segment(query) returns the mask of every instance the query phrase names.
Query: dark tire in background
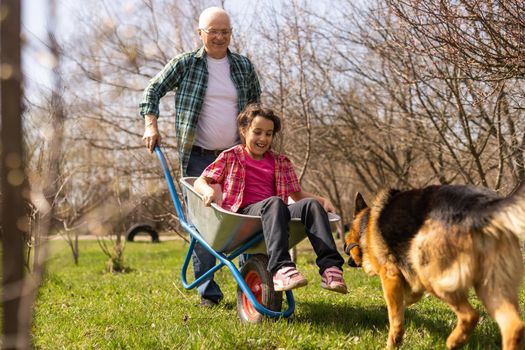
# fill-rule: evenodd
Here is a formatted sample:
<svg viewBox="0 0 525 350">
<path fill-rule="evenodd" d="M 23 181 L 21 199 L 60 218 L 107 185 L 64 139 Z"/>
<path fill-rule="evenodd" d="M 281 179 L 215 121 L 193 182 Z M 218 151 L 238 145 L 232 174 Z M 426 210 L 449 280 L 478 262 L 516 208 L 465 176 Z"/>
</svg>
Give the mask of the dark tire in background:
<svg viewBox="0 0 525 350">
<path fill-rule="evenodd" d="M 254 295 L 258 302 L 267 308 L 273 311 L 281 311 L 283 296 L 283 292 L 275 292 L 273 288 L 273 282 L 272 275 L 267 271 L 268 257 L 263 254 L 255 254 L 250 257 L 243 266 L 240 272 L 246 283 Z M 245 323 L 258 323 L 267 317 L 259 313 L 252 305 L 239 287 L 237 289 L 237 309 L 240 320 Z"/>
<path fill-rule="evenodd" d="M 151 225 L 143 223 L 139 223 L 132 226 L 128 229 L 126 233 L 126 237 L 127 241 L 132 242 L 137 234 L 147 234 L 151 236 L 151 238 L 152 242 L 156 243 L 160 242 L 158 233 Z"/>
</svg>

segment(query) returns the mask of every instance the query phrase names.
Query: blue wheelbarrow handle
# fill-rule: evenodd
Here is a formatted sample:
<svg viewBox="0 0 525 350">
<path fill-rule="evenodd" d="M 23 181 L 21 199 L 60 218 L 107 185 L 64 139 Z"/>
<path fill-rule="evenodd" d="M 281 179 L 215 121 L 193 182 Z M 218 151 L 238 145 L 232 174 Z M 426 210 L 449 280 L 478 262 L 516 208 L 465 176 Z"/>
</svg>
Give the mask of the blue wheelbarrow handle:
<svg viewBox="0 0 525 350">
<path fill-rule="evenodd" d="M 167 182 L 170 195 L 178 216 L 178 217 L 181 222 L 187 223 L 183 210 L 181 203 L 177 194 L 176 188 L 173 181 L 167 162 L 163 153 L 157 144 L 154 149 L 154 150 L 158 157 L 166 180 Z"/>
</svg>

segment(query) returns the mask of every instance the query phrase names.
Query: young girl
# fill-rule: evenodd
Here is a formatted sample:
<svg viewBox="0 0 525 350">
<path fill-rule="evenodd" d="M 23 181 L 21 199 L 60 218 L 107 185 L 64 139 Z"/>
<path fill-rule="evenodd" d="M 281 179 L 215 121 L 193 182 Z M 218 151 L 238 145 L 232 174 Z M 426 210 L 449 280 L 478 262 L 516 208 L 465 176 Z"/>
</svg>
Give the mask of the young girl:
<svg viewBox="0 0 525 350">
<path fill-rule="evenodd" d="M 237 118 L 242 144 L 233 147 L 221 153 L 213 164 L 207 167 L 200 177 L 195 182 L 194 187 L 203 197 L 205 206 L 209 206 L 214 201 L 227 210 L 244 214 L 261 216 L 263 233 L 269 257 L 268 271 L 272 272 L 275 291 L 284 291 L 305 286 L 307 281 L 297 269 L 288 252 L 288 223 L 292 217 L 299 217 L 306 228 L 307 235 L 317 256 L 316 262 L 322 277 L 321 287 L 341 293 L 348 293 L 342 274 L 343 259 L 337 251 L 331 232 L 327 211 L 335 211 L 331 202 L 327 199 L 302 191 L 291 163 L 285 156 L 276 154 L 270 150 L 275 134 L 281 130 L 281 119 L 270 110 L 262 107 L 258 104 L 250 104 Z M 296 202 L 287 206 L 288 195 Z"/>
</svg>

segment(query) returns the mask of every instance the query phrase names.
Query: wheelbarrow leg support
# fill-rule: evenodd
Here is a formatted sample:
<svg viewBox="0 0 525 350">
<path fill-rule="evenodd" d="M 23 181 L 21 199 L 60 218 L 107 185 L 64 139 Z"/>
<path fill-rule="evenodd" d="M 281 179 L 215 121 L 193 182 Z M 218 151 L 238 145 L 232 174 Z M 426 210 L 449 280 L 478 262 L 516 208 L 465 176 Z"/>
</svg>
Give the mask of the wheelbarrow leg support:
<svg viewBox="0 0 525 350">
<path fill-rule="evenodd" d="M 284 312 L 274 311 L 267 308 L 257 301 L 257 300 L 232 260 L 254 245 L 260 242 L 264 238 L 261 232 L 233 252 L 228 256 L 214 250 L 209 245 L 200 235 L 193 226 L 189 225 L 185 222 L 181 222 L 183 228 L 187 230 L 192 237 L 190 244 L 183 266 L 181 273 L 181 278 L 184 288 L 191 289 L 196 287 L 222 267 L 225 266 L 229 269 L 242 291 L 256 310 L 263 315 L 274 318 L 288 317 L 292 315 L 295 308 L 295 304 L 292 291 L 287 291 L 286 293 L 288 304 L 288 308 Z M 190 284 L 188 284 L 186 279 L 187 269 L 192 253 L 197 242 L 202 245 L 219 260 L 219 263 Z"/>
<path fill-rule="evenodd" d="M 192 253 L 195 247 L 197 240 L 192 237 L 189 248 L 184 261 L 181 272 L 181 278 L 182 284 L 185 289 L 192 289 L 199 286 L 201 284 L 209 277 L 215 273 L 218 270 L 224 266 L 222 262 L 216 265 L 205 273 L 195 280 L 190 284 L 187 281 L 187 269 L 191 260 Z"/>
</svg>

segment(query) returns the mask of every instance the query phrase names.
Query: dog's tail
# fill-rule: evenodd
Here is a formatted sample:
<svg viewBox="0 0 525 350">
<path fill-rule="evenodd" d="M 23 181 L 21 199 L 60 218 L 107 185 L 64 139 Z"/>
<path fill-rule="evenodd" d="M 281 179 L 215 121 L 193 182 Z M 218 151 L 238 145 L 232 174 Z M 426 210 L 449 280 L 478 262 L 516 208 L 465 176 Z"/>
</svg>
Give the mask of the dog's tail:
<svg viewBox="0 0 525 350">
<path fill-rule="evenodd" d="M 525 180 L 517 188 L 514 192 L 500 202 L 497 209 L 492 217 L 491 224 L 509 231 L 515 234 L 521 241 L 525 241 Z"/>
<path fill-rule="evenodd" d="M 486 293 L 497 293 L 503 286 L 509 291 L 518 290 L 523 276 L 523 258 L 520 247 L 525 239 L 525 182 L 523 182 L 513 193 L 496 204 L 493 212 L 488 223 L 481 231 L 486 235 L 494 239 L 486 239 L 482 240 L 484 266 L 492 266 L 482 274 L 483 278 L 480 282 L 484 287 Z"/>
</svg>

